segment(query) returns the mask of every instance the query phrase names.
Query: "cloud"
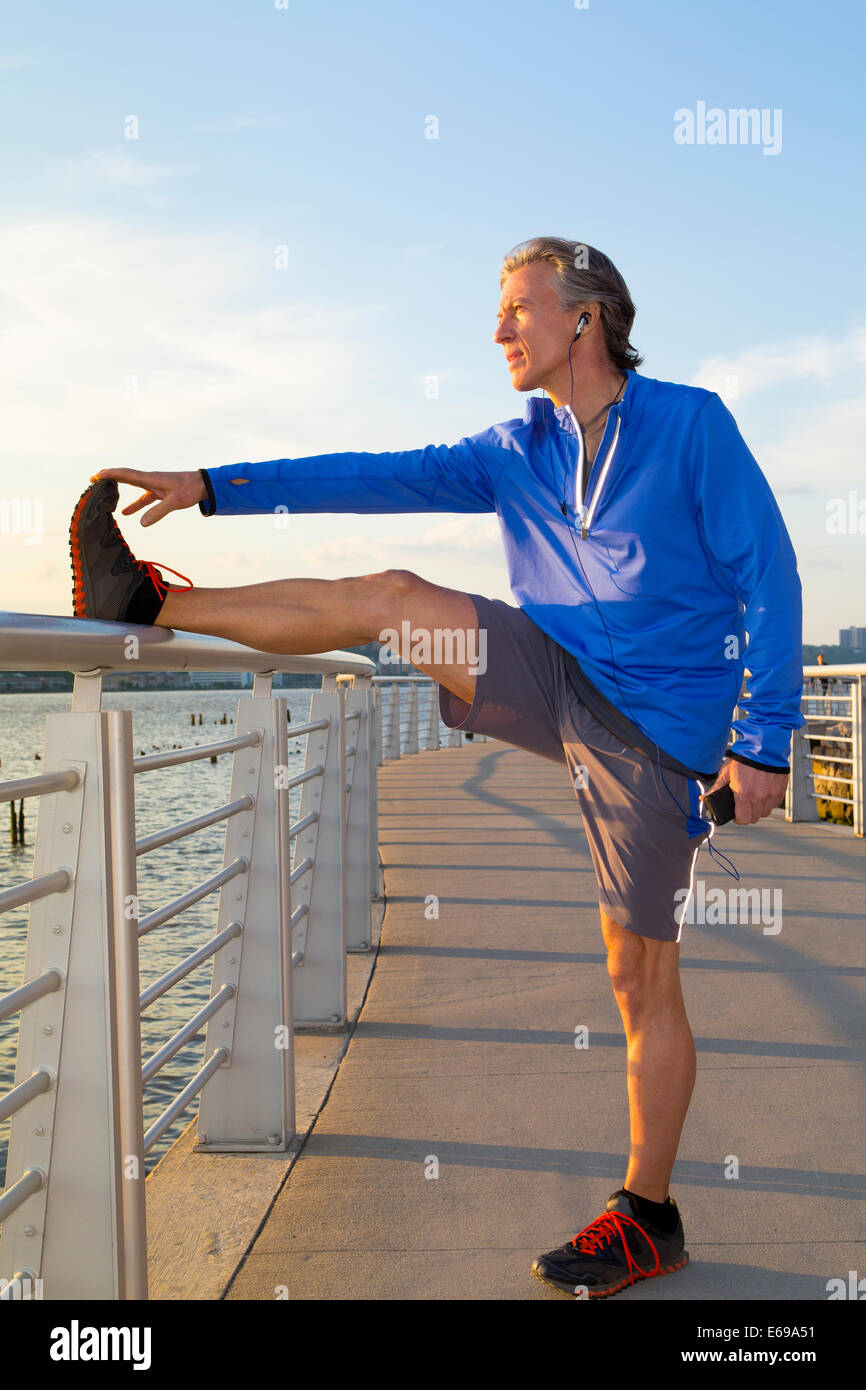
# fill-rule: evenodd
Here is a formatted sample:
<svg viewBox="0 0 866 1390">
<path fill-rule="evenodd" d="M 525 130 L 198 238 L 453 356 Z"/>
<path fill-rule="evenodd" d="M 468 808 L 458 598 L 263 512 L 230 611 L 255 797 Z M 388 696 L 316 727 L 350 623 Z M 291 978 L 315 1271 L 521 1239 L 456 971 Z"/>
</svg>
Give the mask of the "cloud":
<svg viewBox="0 0 866 1390">
<path fill-rule="evenodd" d="M 324 305 L 275 269 L 272 242 L 231 236 L 155 234 L 107 218 L 44 218 L 0 227 L 0 411 L 3 417 L 3 495 L 22 491 L 44 503 L 44 536 L 41 546 L 0 546 L 0 566 L 7 605 L 45 613 L 69 611 L 67 536 L 69 516 L 91 473 L 110 464 L 167 471 L 350 449 L 394 448 L 392 431 L 416 420 L 418 403 L 405 394 L 384 405 L 379 385 L 385 370 L 369 326 L 377 304 Z M 311 517 L 290 537 L 273 529 L 273 519 L 253 515 L 205 523 L 193 508 L 142 532 L 139 516 L 124 518 L 120 526 L 136 554 L 170 564 L 200 584 L 247 583 L 316 570 L 297 562 L 298 542 L 330 534 L 330 518 Z M 379 543 L 376 557 L 359 541 L 356 573 L 411 564 L 411 546 Z M 322 572 L 352 573 L 341 547 Z M 123 487 L 123 506 L 138 493 Z M 53 574 L 44 567 L 48 557 L 59 566 Z"/>
<path fill-rule="evenodd" d="M 413 567 L 412 559 L 420 550 L 445 560 L 451 555 L 459 554 L 462 560 L 473 558 L 483 561 L 500 559 L 503 550 L 501 533 L 497 517 L 459 516 L 436 522 L 418 534 L 408 534 L 404 537 L 396 536 L 390 531 L 378 541 L 362 535 L 339 536 L 304 548 L 301 553 L 305 561 L 315 563 L 339 560 L 345 573 L 348 565 L 363 564 L 364 568 L 357 572 L 364 573 L 387 567 Z"/>
<path fill-rule="evenodd" d="M 857 331 L 841 342 L 834 343 L 822 337 L 798 340 L 788 344 L 756 347 L 730 358 L 719 357 L 706 359 L 701 363 L 690 384 L 714 391 L 727 400 L 754 395 L 774 387 L 808 379 L 824 383 L 866 362 L 866 333 Z"/>
<path fill-rule="evenodd" d="M 286 423 L 304 416 L 310 445 L 317 432 L 335 377 L 355 380 L 362 350 L 346 346 L 355 309 L 329 310 L 288 298 L 281 285 L 275 290 L 271 248 L 212 238 L 147 235 L 107 221 L 80 219 L 9 225 L 0 229 L 0 378 L 6 458 L 72 461 L 85 458 L 94 467 L 121 460 L 136 468 L 201 466 L 202 462 L 285 455 Z"/>
<path fill-rule="evenodd" d="M 502 548 L 502 535 L 497 516 L 485 513 L 483 517 L 469 516 L 459 516 L 436 523 L 420 535 L 412 539 L 412 547 L 438 551 L 450 550 L 480 554 L 484 552 L 500 552 Z"/>
<path fill-rule="evenodd" d="M 338 561 L 344 574 L 357 565 L 357 573 L 371 573 L 389 567 L 396 567 L 388 557 L 393 557 L 395 550 L 394 541 L 376 540 L 362 534 L 332 538 L 294 551 L 307 564 L 326 564 L 332 561 Z"/>
<path fill-rule="evenodd" d="M 109 149 L 90 149 L 85 156 L 67 160 L 64 166 L 63 181 L 77 185 L 84 183 L 134 190 L 149 189 L 160 180 L 189 171 L 180 166 L 149 163 L 132 155 Z"/>
<path fill-rule="evenodd" d="M 690 383 L 717 392 L 737 418 L 745 438 L 777 495 L 811 494 L 815 507 L 823 508 L 822 497 L 838 496 L 840 489 L 863 484 L 862 441 L 866 428 L 866 332 L 858 328 L 836 342 L 825 336 L 751 348 L 734 357 L 705 359 Z M 775 391 L 773 402 L 759 400 Z"/>
<path fill-rule="evenodd" d="M 866 434 L 866 400 L 862 396 L 797 411 L 790 427 L 781 439 L 764 444 L 756 454 L 775 491 L 780 494 L 803 492 L 816 494 L 823 529 L 824 499 L 838 496 L 848 487 L 862 489 L 864 472 L 862 442 Z"/>
</svg>

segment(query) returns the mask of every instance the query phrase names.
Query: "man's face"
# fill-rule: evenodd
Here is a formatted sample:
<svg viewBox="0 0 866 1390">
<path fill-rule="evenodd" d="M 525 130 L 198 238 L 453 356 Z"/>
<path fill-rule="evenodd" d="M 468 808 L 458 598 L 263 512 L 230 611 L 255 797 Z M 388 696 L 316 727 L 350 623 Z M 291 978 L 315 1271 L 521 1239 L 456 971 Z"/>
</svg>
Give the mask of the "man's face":
<svg viewBox="0 0 866 1390">
<path fill-rule="evenodd" d="M 528 391 L 544 386 L 556 371 L 568 363 L 569 348 L 575 333 L 580 311 L 562 308 L 554 287 L 555 270 L 551 264 L 534 262 L 514 271 L 505 281 L 501 293 L 495 342 L 502 345 L 514 388 L 519 391 Z"/>
</svg>

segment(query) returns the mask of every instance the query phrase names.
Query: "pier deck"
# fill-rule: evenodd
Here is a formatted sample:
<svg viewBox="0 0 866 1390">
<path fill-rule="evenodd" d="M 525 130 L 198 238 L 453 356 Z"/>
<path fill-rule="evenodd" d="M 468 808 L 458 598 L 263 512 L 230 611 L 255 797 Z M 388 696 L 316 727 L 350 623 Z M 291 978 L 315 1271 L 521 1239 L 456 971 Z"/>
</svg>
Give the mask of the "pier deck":
<svg viewBox="0 0 866 1390">
<path fill-rule="evenodd" d="M 529 1277 L 533 1257 L 560 1244 L 601 1212 L 609 1194 L 624 1182 L 628 1147 L 625 1037 L 606 971 L 592 869 L 578 807 L 566 771 L 499 742 L 403 757 L 379 770 L 380 839 L 387 899 L 379 949 L 357 1020 L 314 1124 L 224 1289 L 185 1295 L 237 1299 L 529 1299 L 566 1297 Z M 827 1300 L 827 1280 L 866 1270 L 866 1179 L 863 1168 L 866 957 L 864 953 L 865 843 L 844 829 L 821 824 L 787 824 L 778 810 L 755 827 L 724 826 L 714 839 L 740 870 L 740 887 L 782 889 L 782 928 L 772 935 L 759 924 L 684 926 L 680 950 L 683 990 L 697 1049 L 697 1080 L 670 1188 L 682 1211 L 690 1262 L 686 1270 L 624 1290 L 620 1300 Z M 701 849 L 694 873 L 711 889 L 735 884 Z M 187 1162 L 219 1164 L 228 1184 L 236 1160 L 188 1154 Z M 589 1028 L 588 1048 L 575 1048 L 575 1028 Z M 314 1064 L 315 1038 L 301 1043 Z M 150 1297 L 179 1296 L 154 1285 Z"/>
</svg>

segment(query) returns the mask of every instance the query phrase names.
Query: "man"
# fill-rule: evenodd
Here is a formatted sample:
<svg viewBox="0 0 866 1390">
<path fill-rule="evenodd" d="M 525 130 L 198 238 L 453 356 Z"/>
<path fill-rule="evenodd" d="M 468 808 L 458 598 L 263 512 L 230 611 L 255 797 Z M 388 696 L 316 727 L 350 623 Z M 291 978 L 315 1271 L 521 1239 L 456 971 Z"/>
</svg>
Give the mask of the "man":
<svg viewBox="0 0 866 1390">
<path fill-rule="evenodd" d="M 378 639 L 386 629 L 464 632 L 464 653 L 477 653 L 479 629 L 486 634 L 486 665 L 454 660 L 418 666 L 440 684 L 440 710 L 447 725 L 492 735 L 568 766 L 580 804 L 596 877 L 608 970 L 627 1036 L 631 1150 L 625 1184 L 610 1197 L 605 1212 L 565 1245 L 536 1260 L 531 1271 L 545 1283 L 596 1298 L 687 1264 L 682 1222 L 668 1185 L 695 1078 L 695 1050 L 679 983 L 679 943 L 697 850 L 710 834 L 700 796 L 730 784 L 738 824 L 754 824 L 777 807 L 785 791 L 791 730 L 802 726 L 801 593 L 792 546 L 770 488 L 717 394 L 643 377 L 629 335 L 636 312 L 623 278 L 606 255 L 579 242 L 534 237 L 504 259 L 497 332 L 516 391 L 546 391 L 528 399 L 525 417 L 498 424 L 453 445 L 382 454 L 344 453 L 171 474 L 107 468 L 78 504 L 72 527 L 77 616 L 150 623 L 226 637 L 269 651 L 308 653 Z M 148 508 L 143 525 L 196 503 L 207 517 L 286 509 L 290 512 L 498 512 L 517 607 L 442 587 L 402 570 L 335 580 L 291 579 L 230 589 L 171 591 L 152 564 L 135 560 L 112 520 L 119 480 L 147 489 L 123 514 Z M 736 749 L 725 751 L 743 675 L 747 630 L 751 687 Z"/>
</svg>

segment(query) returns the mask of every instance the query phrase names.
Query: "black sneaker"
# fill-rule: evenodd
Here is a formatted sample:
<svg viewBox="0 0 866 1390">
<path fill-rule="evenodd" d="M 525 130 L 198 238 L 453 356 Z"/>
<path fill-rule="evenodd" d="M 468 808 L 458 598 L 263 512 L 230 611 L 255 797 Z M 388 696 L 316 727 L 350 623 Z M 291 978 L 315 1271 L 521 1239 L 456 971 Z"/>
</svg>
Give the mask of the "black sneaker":
<svg viewBox="0 0 866 1390">
<path fill-rule="evenodd" d="M 609 1296 L 642 1279 L 655 1277 L 683 1268 L 688 1262 L 681 1219 L 678 1212 L 674 1232 L 666 1233 L 645 1220 L 637 1219 L 637 1209 L 628 1193 L 621 1189 L 609 1197 L 604 1213 L 581 1231 L 568 1244 L 535 1259 L 531 1272 L 540 1281 L 585 1300 Z"/>
<path fill-rule="evenodd" d="M 152 562 L 136 560 L 114 521 L 113 513 L 119 499 L 119 489 L 115 480 L 99 480 L 83 493 L 75 507 L 70 526 L 70 550 L 73 572 L 73 614 L 80 618 L 147 624 L 155 622 L 167 593 L 184 587 L 166 585 L 162 575 Z M 186 587 L 195 587 L 187 578 Z M 177 575 L 167 566 L 162 567 Z"/>
</svg>

